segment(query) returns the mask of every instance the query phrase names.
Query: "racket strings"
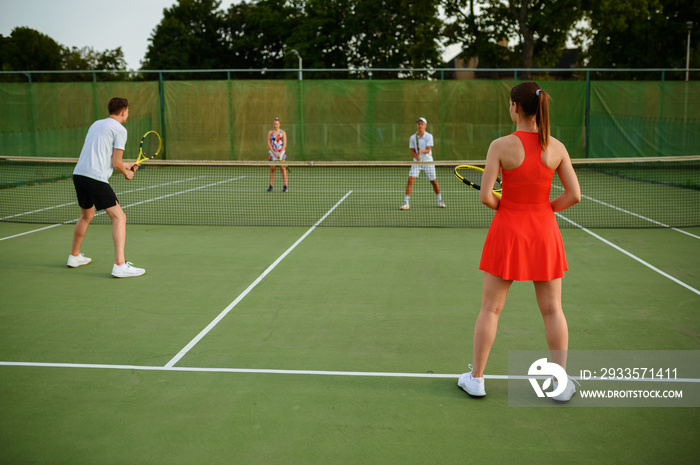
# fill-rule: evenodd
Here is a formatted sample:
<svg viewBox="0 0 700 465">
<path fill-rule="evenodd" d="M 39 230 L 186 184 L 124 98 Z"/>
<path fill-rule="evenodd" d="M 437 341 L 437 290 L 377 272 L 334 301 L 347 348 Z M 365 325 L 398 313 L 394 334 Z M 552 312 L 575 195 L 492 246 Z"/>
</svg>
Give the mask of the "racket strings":
<svg viewBox="0 0 700 465">
<path fill-rule="evenodd" d="M 142 151 L 145 157 L 152 158 L 156 156 L 160 150 L 161 145 L 160 138 L 155 134 L 148 134 L 143 140 Z"/>
<path fill-rule="evenodd" d="M 483 171 L 473 169 L 465 168 L 457 168 L 456 171 L 459 176 L 470 183 L 472 183 L 476 186 L 481 186 L 482 182 Z"/>
</svg>

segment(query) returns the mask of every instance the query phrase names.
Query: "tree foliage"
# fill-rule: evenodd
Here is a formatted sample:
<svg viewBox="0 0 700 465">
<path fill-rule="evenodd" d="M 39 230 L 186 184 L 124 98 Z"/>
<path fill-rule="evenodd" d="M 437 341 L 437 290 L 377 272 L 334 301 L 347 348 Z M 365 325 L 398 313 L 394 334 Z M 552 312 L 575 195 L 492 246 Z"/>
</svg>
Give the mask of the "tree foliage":
<svg viewBox="0 0 700 465">
<path fill-rule="evenodd" d="M 103 52 L 96 51 L 91 47 L 84 47 L 82 48 L 72 47 L 63 49 L 62 70 L 90 70 L 111 71 L 126 70 L 126 63 L 122 49 L 119 47 L 113 50 L 106 50 Z M 100 80 L 124 80 L 128 78 L 127 73 L 100 73 Z M 83 76 L 84 81 L 93 78 L 90 76 Z"/>
<path fill-rule="evenodd" d="M 221 62 L 227 51 L 223 35 L 224 23 L 223 13 L 219 10 L 220 0 L 180 0 L 170 8 L 163 11 L 163 18 L 152 33 L 146 55 L 142 65 L 142 69 L 150 70 L 165 69 L 213 69 L 222 68 Z"/>
<path fill-rule="evenodd" d="M 400 1 L 384 0 L 361 0 L 356 2 L 354 14 L 349 21 L 351 40 L 351 65 L 355 67 L 400 68 L 433 68 L 441 65 L 438 49 L 438 40 L 443 26 L 438 16 L 437 4 L 429 0 Z"/>
<path fill-rule="evenodd" d="M 0 36 L 0 68 L 4 71 L 70 71 L 103 70 L 111 71 L 126 70 L 126 64 L 121 46 L 111 50 L 97 51 L 90 47 L 77 48 L 63 46 L 45 34 L 27 27 L 14 28 L 9 37 Z M 45 81 L 65 80 L 66 76 L 51 74 L 33 74 L 32 80 Z M 100 79 L 116 80 L 129 78 L 125 73 L 116 74 L 100 74 Z M 85 74 L 77 77 L 78 80 L 92 80 L 92 75 Z M 11 76 L 5 76 L 5 80 L 25 80 L 25 77 Z M 75 80 L 77 76 L 72 76 L 70 80 Z"/>
<path fill-rule="evenodd" d="M 163 17 L 152 33 L 142 66 L 144 70 L 204 69 L 289 69 L 288 73 L 249 73 L 246 77 L 290 77 L 295 75 L 299 60 L 292 50 L 302 55 L 304 69 L 350 69 L 354 72 L 317 72 L 309 77 L 328 78 L 362 75 L 366 69 L 388 68 L 405 70 L 399 77 L 421 76 L 410 71 L 415 68 L 436 68 L 444 66 L 440 58 L 441 45 L 462 44 L 462 58 L 478 57 L 481 67 L 553 67 L 569 40 L 581 48 L 583 64 L 593 68 L 685 68 L 687 33 L 686 21 L 694 22 L 691 46 L 691 67 L 700 67 L 700 2 L 693 0 L 245 0 L 222 11 L 220 0 L 178 0 L 171 7 L 163 10 Z M 16 27 L 7 38 L 0 35 L 0 69 L 5 71 L 76 70 L 127 70 L 122 49 L 97 51 L 90 47 L 65 47 L 41 32 L 25 27 Z M 128 79 L 127 74 L 101 73 L 99 79 Z M 62 80 L 64 75 L 32 75 L 35 80 Z M 26 80 L 21 75 L 2 75 L 2 79 Z M 396 77 L 395 73 L 380 75 L 374 71 L 376 77 Z M 76 79 L 92 79 L 92 75 L 84 74 Z"/>
<path fill-rule="evenodd" d="M 254 68 L 284 68 L 286 59 L 285 55 L 286 44 L 293 28 L 299 17 L 299 9 L 294 5 L 284 0 L 266 0 L 256 4 L 243 2 L 237 5 L 232 5 L 224 17 L 224 39 L 228 53 L 222 63 L 224 67 L 237 69 Z"/>
<path fill-rule="evenodd" d="M 144 64 L 144 69 L 228 69 L 297 68 L 297 56 L 290 53 L 295 49 L 302 56 L 304 68 L 342 69 L 374 67 L 385 68 L 439 67 L 440 63 L 438 44 L 441 28 L 436 2 L 429 0 L 256 0 L 233 5 L 225 12 L 218 10 L 219 2 L 214 0 L 180 0 L 173 7 L 164 11 L 164 18 L 154 31 Z M 314 77 L 331 77 L 335 74 L 318 74 Z"/>
<path fill-rule="evenodd" d="M 591 27 L 581 32 L 580 39 L 591 41 L 586 53 L 589 67 L 640 68 L 685 68 L 688 31 L 686 25 L 686 21 L 693 21 L 695 38 L 691 43 L 691 63 L 700 68 L 700 49 L 697 37 L 700 32 L 700 2 L 693 0 L 585 0 L 584 7 Z"/>
<path fill-rule="evenodd" d="M 479 57 L 480 62 L 489 67 L 549 67 L 555 64 L 566 44 L 567 36 L 576 22 L 582 18 L 581 0 L 443 0 L 443 6 L 448 17 L 445 35 L 449 43 L 464 43 L 463 58 Z"/>
<path fill-rule="evenodd" d="M 62 57 L 63 49 L 61 45 L 48 36 L 28 27 L 17 27 L 12 30 L 11 34 L 7 37 L 0 36 L 0 68 L 4 71 L 24 71 L 57 70 L 62 69 Z M 51 75 L 37 75 L 37 79 L 50 79 Z"/>
</svg>

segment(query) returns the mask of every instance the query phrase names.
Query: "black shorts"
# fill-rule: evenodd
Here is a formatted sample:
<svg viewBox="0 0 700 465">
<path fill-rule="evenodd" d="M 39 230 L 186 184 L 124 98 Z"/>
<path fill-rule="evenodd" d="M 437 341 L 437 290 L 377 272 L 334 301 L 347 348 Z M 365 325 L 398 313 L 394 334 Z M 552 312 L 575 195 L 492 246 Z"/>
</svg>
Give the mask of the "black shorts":
<svg viewBox="0 0 700 465">
<path fill-rule="evenodd" d="M 109 184 L 95 179 L 80 175 L 73 175 L 73 180 L 78 200 L 79 206 L 84 209 L 89 209 L 94 206 L 97 210 L 103 210 L 117 205 L 118 200 L 113 190 Z"/>
</svg>

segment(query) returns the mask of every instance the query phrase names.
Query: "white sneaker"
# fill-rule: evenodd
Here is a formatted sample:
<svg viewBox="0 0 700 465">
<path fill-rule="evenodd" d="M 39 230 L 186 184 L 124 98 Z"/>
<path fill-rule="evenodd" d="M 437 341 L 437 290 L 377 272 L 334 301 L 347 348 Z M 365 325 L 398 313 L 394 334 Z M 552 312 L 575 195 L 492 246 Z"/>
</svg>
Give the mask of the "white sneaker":
<svg viewBox="0 0 700 465">
<path fill-rule="evenodd" d="M 446 208 L 446 206 L 443 200 L 439 200 L 438 203 L 438 207 L 442 208 Z"/>
<path fill-rule="evenodd" d="M 404 203 L 400 208 L 400 210 L 408 210 L 410 207 L 409 203 Z"/>
<path fill-rule="evenodd" d="M 67 266 L 73 268 L 77 267 L 91 263 L 91 258 L 85 257 L 81 252 L 80 254 L 76 256 L 71 255 L 70 254 L 67 262 Z"/>
<path fill-rule="evenodd" d="M 472 372 L 461 374 L 458 380 L 458 387 L 464 391 L 468 394 L 473 397 L 483 397 L 486 395 L 485 390 L 484 377 L 476 378 L 472 377 Z M 472 365 L 469 365 L 469 368 L 472 369 Z"/>
<path fill-rule="evenodd" d="M 118 278 L 133 277 L 140 276 L 145 273 L 145 269 L 134 267 L 131 262 L 126 262 L 121 265 L 114 265 L 111 275 Z"/>
<path fill-rule="evenodd" d="M 577 381 L 570 377 L 569 376 L 567 385 L 564 391 L 560 394 L 556 396 L 552 397 L 553 400 L 559 402 L 568 402 L 573 396 L 576 392 L 574 383 L 581 385 Z M 558 386 L 558 382 L 555 380 L 553 384 L 553 389 L 556 390 Z"/>
</svg>

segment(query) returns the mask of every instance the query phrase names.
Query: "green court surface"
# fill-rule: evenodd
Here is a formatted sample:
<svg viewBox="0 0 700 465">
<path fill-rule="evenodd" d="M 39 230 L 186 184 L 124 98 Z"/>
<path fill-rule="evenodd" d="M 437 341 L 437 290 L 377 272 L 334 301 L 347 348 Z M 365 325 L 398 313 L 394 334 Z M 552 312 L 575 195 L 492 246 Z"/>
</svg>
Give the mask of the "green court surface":
<svg viewBox="0 0 700 465">
<path fill-rule="evenodd" d="M 486 229 L 424 228 L 258 227 L 128 225 L 127 259 L 148 270 L 144 277 L 120 280 L 109 277 L 113 257 L 110 225 L 92 225 L 82 249 L 94 262 L 78 269 L 66 268 L 73 226 L 63 225 L 35 231 L 47 225 L 0 223 L 0 463 L 133 464 L 207 464 L 646 463 L 696 463 L 700 450 L 699 408 L 574 408 L 577 397 L 561 408 L 521 408 L 509 406 L 507 380 L 486 379 L 487 398 L 474 400 L 456 387 L 456 375 L 469 370 L 473 329 L 481 298 L 481 273 L 477 268 Z M 570 350 L 700 350 L 700 228 L 672 229 L 594 229 L 562 229 L 570 270 L 564 280 L 564 307 L 570 331 Z M 511 290 L 485 374 L 508 374 L 508 351 L 546 349 L 544 332 L 531 283 L 516 283 Z M 639 258 L 631 258 L 602 239 Z"/>
</svg>

